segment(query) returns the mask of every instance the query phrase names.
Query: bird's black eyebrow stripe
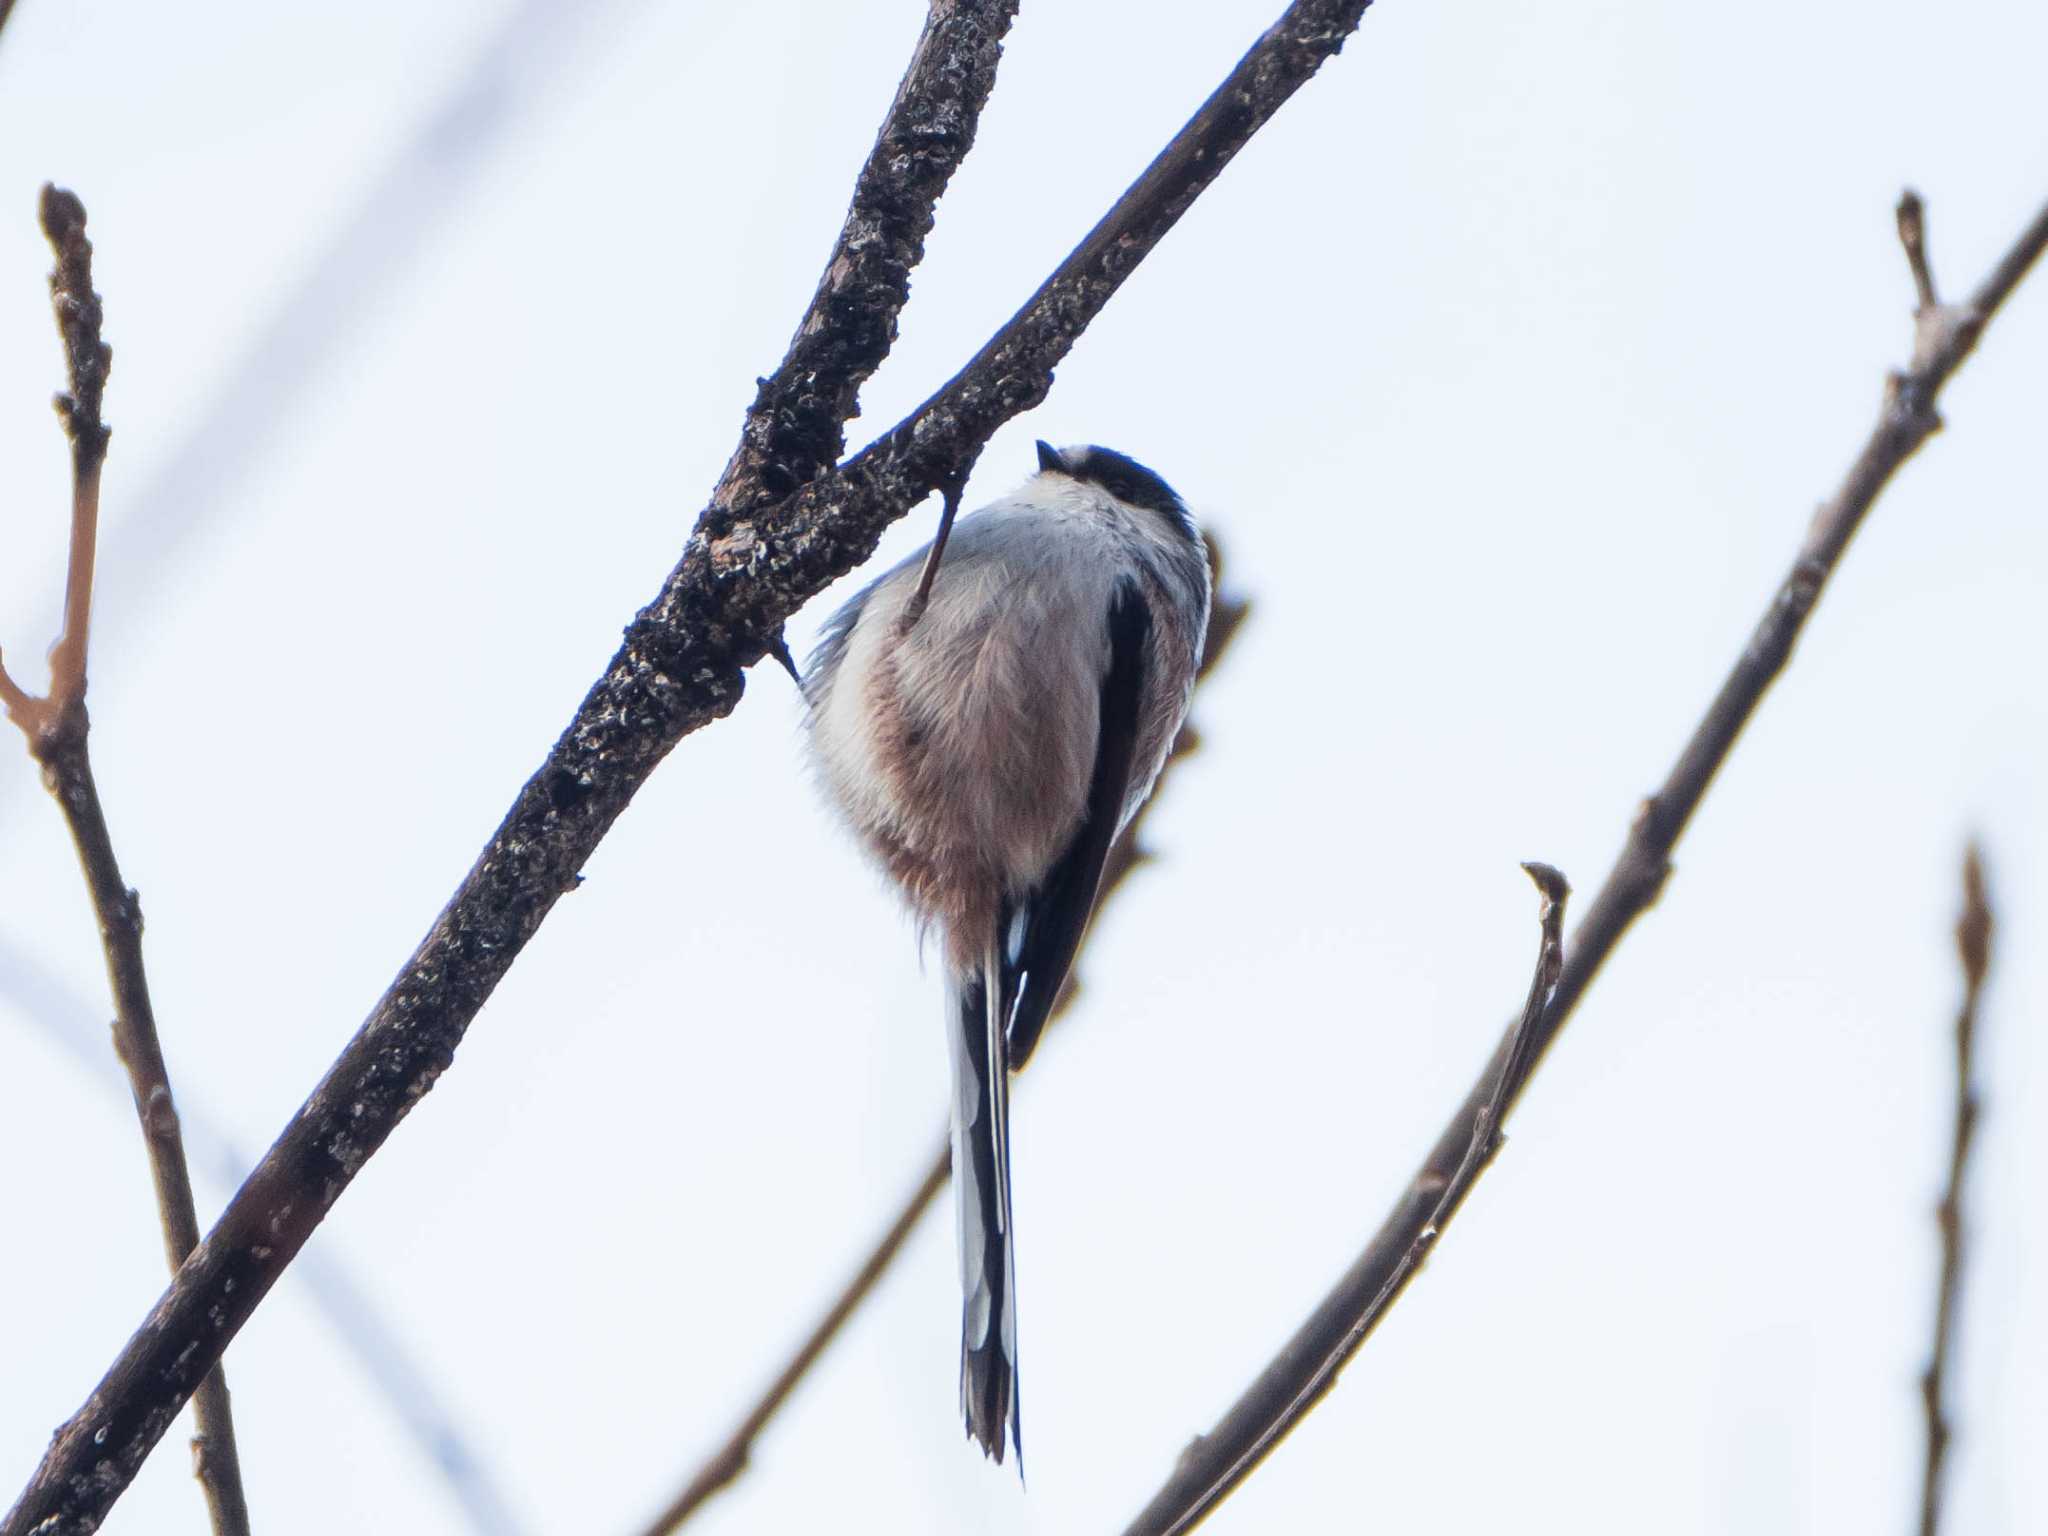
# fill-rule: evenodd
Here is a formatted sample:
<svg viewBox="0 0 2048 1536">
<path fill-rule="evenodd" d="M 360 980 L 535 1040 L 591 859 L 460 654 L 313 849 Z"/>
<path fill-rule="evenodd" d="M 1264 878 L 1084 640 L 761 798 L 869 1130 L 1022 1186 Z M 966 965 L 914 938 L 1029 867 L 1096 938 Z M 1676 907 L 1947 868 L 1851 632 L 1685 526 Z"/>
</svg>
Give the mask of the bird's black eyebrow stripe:
<svg viewBox="0 0 2048 1536">
<path fill-rule="evenodd" d="M 1097 445 L 1065 456 L 1065 471 L 1075 480 L 1096 485 L 1126 504 L 1166 517 L 1170 525 L 1192 539 L 1195 535 L 1185 504 L 1157 472 L 1121 453 Z"/>
<path fill-rule="evenodd" d="M 1068 459 L 1067 471 L 1075 480 L 1096 484 L 1121 500 L 1135 506 L 1164 513 L 1181 511 L 1180 499 L 1157 473 L 1125 455 L 1102 447 L 1092 447 Z"/>
</svg>

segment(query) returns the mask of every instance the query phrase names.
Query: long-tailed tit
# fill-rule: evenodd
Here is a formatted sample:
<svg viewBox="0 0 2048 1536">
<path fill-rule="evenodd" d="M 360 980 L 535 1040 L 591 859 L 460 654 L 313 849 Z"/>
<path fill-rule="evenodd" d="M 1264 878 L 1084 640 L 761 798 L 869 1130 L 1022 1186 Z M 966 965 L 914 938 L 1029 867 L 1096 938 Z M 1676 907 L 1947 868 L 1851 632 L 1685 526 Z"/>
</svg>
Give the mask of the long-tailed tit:
<svg viewBox="0 0 2048 1536">
<path fill-rule="evenodd" d="M 805 679 L 811 753 L 832 800 L 943 947 L 953 1074 L 952 1152 L 963 1290 L 961 1398 L 969 1434 L 1000 1463 L 1006 1430 L 1021 1459 L 1007 1081 L 1033 1049 L 1090 915 L 1110 845 L 1150 791 L 1185 715 L 1207 624 L 1211 584 L 1204 546 L 1184 504 L 1159 476 L 1121 454 L 1090 445 L 1057 450 L 1039 443 L 1039 472 L 1017 491 L 959 522 L 922 610 L 915 601 L 926 552 L 911 556 L 854 597 L 829 621 Z"/>
</svg>

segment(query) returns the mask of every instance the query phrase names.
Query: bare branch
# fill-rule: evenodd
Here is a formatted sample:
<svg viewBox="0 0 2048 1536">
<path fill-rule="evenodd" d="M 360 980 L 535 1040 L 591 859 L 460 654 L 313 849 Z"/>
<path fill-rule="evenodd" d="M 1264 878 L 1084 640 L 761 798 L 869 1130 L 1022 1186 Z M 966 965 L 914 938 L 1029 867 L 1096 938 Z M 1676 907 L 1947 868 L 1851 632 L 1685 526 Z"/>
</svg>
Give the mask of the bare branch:
<svg viewBox="0 0 2048 1536">
<path fill-rule="evenodd" d="M 32 749 L 42 765 L 45 781 L 64 812 L 84 871 L 100 932 L 115 1005 L 114 1045 L 129 1078 L 148 1153 L 169 1271 L 173 1276 L 199 1243 L 200 1233 L 181 1127 L 154 1018 L 142 953 L 143 920 L 138 893 L 126 886 L 117 863 L 90 764 L 85 708 L 80 703 L 64 711 L 59 726 L 35 737 Z M 250 1528 L 225 1373 L 218 1365 L 206 1375 L 194 1396 L 196 1432 L 191 1444 L 196 1476 L 205 1495 L 216 1536 L 247 1536 Z"/>
<path fill-rule="evenodd" d="M 981 110 L 994 84 L 1001 44 L 1014 17 L 1018 0 L 930 0 L 927 22 L 870 155 L 858 175 L 846 219 L 821 281 L 775 374 L 760 383 L 736 449 L 713 493 L 712 508 L 739 515 L 765 509 L 832 470 L 844 452 L 844 426 L 856 412 L 858 391 L 888 354 L 940 195 L 972 145 Z"/>
<path fill-rule="evenodd" d="M 853 1277 L 716 1452 L 693 1472 L 681 1492 L 644 1532 L 642 1536 L 669 1536 L 714 1495 L 745 1471 L 753 1444 L 802 1378 L 824 1353 L 848 1318 L 874 1289 L 909 1235 L 951 1178 L 950 1140 L 942 1130 L 926 1173 L 886 1228 L 880 1240 L 855 1269 Z M 1173 764 L 1199 749 L 1199 736 L 1192 725 L 1183 725 L 1150 796 L 1110 850 L 1088 932 L 1092 935 L 1095 918 L 1134 869 L 1152 858 L 1140 842 L 1144 822 L 1161 795 Z M 1197 673 L 1197 685 L 1211 674 L 1249 613 L 1249 600 L 1223 591 L 1223 559 L 1218 542 L 1211 535 L 1206 539 L 1216 595 Z M 1079 993 L 1080 964 L 1077 959 L 1048 1015 L 1048 1026 L 1068 1012 Z"/>
<path fill-rule="evenodd" d="M 66 354 L 69 391 L 56 397 L 55 405 L 73 449 L 74 479 L 72 530 L 66 589 L 64 631 L 51 655 L 51 702 L 59 711 L 84 695 L 95 558 L 99 481 L 109 435 L 100 413 L 112 354 L 101 338 L 103 311 L 91 282 L 91 246 L 85 235 L 86 210 L 74 194 L 46 184 L 41 195 L 41 225 L 59 257 L 50 279 L 53 308 Z"/>
<path fill-rule="evenodd" d="M 173 1277 L 200 1239 L 185 1149 L 153 1014 L 142 953 L 140 899 L 121 877 L 91 767 L 85 703 L 88 629 L 92 597 L 99 478 L 109 436 L 100 411 L 112 353 L 102 339 L 103 308 L 94 290 L 85 209 L 75 194 L 45 185 L 41 198 L 41 224 L 58 257 L 49 282 L 71 388 L 55 402 L 73 449 L 74 493 L 64 633 L 52 653 L 50 697 L 36 700 L 5 679 L 6 702 L 71 830 L 97 920 L 115 1006 L 114 1046 L 128 1075 L 148 1154 L 169 1269 Z M 224 1374 L 217 1366 L 204 1377 L 195 1395 L 194 1471 L 204 1491 L 216 1536 L 248 1536 L 249 1521 Z"/>
<path fill-rule="evenodd" d="M 1192 1443 L 1157 1494 L 1128 1526 L 1126 1536 L 1166 1536 L 1191 1529 L 1236 1488 L 1319 1399 L 1363 1342 L 1362 1322 L 1377 1316 L 1378 1298 L 1399 1278 L 1417 1241 L 1434 1223 L 1442 1189 L 1469 1152 L 1509 1057 L 1525 1058 L 1524 1084 L 1633 920 L 1654 902 L 1670 872 L 1670 855 L 1747 721 L 1778 674 L 1848 543 L 1891 476 L 1940 425 L 1933 406 L 1942 386 L 1974 347 L 1984 327 L 2048 243 L 2048 206 L 2044 206 L 1968 302 L 1917 317 L 1914 364 L 1887 380 L 1879 421 L 1836 495 L 1817 514 L 1789 573 L 1666 780 L 1637 814 L 1622 853 L 1575 932 L 1570 955 L 1549 1004 L 1532 1028 L 1511 1027 L 1392 1211 L 1346 1273 L 1217 1425 Z M 1515 1084 L 1498 1111 L 1511 1110 L 1521 1088 Z"/>
<path fill-rule="evenodd" d="M 1988 901 L 1980 851 L 1974 844 L 1966 852 L 1963 868 L 1964 906 L 1956 927 L 1957 950 L 1964 978 L 1964 994 L 1955 1025 L 1955 1113 L 1947 1187 L 1936 1213 L 1941 1241 L 1940 1277 L 1931 1357 L 1920 1381 L 1926 1420 L 1926 1456 L 1920 1514 L 1920 1536 L 1935 1536 L 1939 1526 L 1951 1427 L 1946 1400 L 1948 1369 L 1958 1317 L 1963 1244 L 1962 1197 L 1972 1144 L 1981 1109 L 1974 1069 L 1976 1023 L 1995 924 Z"/>
<path fill-rule="evenodd" d="M 1211 1494 L 1182 1509 L 1163 1510 L 1160 1499 L 1215 1449 L 1221 1437 L 1241 1430 L 1229 1420 L 1189 1444 L 1168 1487 L 1140 1517 L 1133 1529 L 1153 1529 L 1148 1520 L 1172 1520 L 1158 1529 L 1186 1530 L 1199 1523 L 1334 1386 L 1337 1375 L 1423 1268 L 1443 1233 L 1504 1143 L 1502 1126 L 1531 1070 L 1546 1009 L 1554 998 L 1564 968 L 1563 921 L 1570 888 L 1561 873 L 1547 864 L 1531 862 L 1521 865 L 1541 893 L 1539 952 L 1523 1007 L 1477 1090 L 1483 1090 L 1461 1148 L 1426 1167 L 1410 1187 L 1419 1218 L 1405 1228 L 1403 1248 L 1391 1255 L 1374 1291 L 1346 1321 L 1338 1347 L 1322 1349 L 1317 1359 L 1291 1358 L 1293 1347 L 1265 1371 L 1231 1411 L 1263 1429 L 1251 1457 L 1226 1470 L 1228 1476 L 1193 1492 Z"/>
<path fill-rule="evenodd" d="M 887 524 L 971 461 L 999 426 L 1045 397 L 1054 367 L 1113 293 L 1243 145 L 1348 38 L 1370 0 L 1296 0 L 1091 234 L 971 363 L 913 415 L 853 460 L 778 504 L 770 487 L 722 482 L 660 594 L 629 626 L 622 646 L 395 981 L 80 1410 L 56 1435 L 28 1488 L 0 1526 L 0 1536 L 84 1536 L 102 1519 L 185 1400 L 357 1172 L 446 1068 L 471 1020 L 653 768 L 683 736 L 731 712 L 742 693 L 742 670 L 766 656 L 786 617 L 870 554 Z M 954 60 L 951 127 L 962 154 L 972 122 L 966 62 Z M 820 323 L 847 326 L 851 311 L 893 306 L 887 286 L 846 296 Z M 898 108 L 923 110 L 946 94 L 899 93 Z M 967 29 L 961 42 L 987 52 L 987 32 Z"/>
<path fill-rule="evenodd" d="M 1507 1054 L 1474 1121 L 1472 1135 L 1460 1160 L 1441 1186 L 1428 1220 L 1415 1232 L 1391 1275 L 1354 1326 L 1358 1344 L 1366 1338 L 1420 1270 L 1479 1177 L 1491 1164 L 1504 1142 L 1502 1127 L 1532 1064 L 1531 1048 L 1546 1007 L 1557 986 L 1564 964 L 1562 927 L 1570 888 L 1561 872 L 1546 864 L 1528 861 L 1521 866 L 1539 890 L 1540 949 L 1522 1011 L 1509 1031 Z M 1333 1374 L 1305 1383 L 1294 1401 L 1271 1404 L 1271 1413 L 1298 1419 L 1332 1382 Z"/>
</svg>

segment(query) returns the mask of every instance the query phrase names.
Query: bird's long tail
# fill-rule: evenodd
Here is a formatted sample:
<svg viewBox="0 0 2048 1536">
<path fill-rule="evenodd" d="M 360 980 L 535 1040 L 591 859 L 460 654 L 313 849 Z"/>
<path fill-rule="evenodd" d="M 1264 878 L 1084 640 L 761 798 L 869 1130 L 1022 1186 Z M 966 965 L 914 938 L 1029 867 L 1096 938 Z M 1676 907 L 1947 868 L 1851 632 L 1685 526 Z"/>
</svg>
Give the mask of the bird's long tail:
<svg viewBox="0 0 2048 1536">
<path fill-rule="evenodd" d="M 1008 1064 L 1001 959 L 992 941 L 980 972 L 955 978 L 949 992 L 949 1031 L 955 1090 L 952 1111 L 952 1151 L 963 1296 L 961 1398 L 968 1434 L 999 1464 L 1005 1456 L 1005 1429 L 1021 1463 L 1021 1418 L 1017 1376 L 1014 1263 L 1009 1170 Z"/>
</svg>

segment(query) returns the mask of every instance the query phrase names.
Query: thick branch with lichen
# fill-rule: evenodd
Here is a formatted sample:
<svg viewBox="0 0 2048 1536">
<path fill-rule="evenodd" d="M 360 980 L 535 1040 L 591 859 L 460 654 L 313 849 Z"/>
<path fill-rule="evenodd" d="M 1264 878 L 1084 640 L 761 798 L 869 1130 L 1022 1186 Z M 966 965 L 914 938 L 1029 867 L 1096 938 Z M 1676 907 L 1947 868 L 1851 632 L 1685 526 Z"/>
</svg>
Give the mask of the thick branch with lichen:
<svg viewBox="0 0 2048 1536">
<path fill-rule="evenodd" d="M 712 495 L 712 506 L 734 516 L 762 511 L 832 470 L 844 452 L 846 423 L 855 415 L 859 390 L 889 353 L 938 200 L 973 143 L 979 117 L 994 84 L 1002 42 L 1014 18 L 1018 0 L 932 0 L 927 21 L 875 144 L 858 174 L 846 218 L 820 282 L 776 372 L 760 381 L 742 429 L 741 440 Z"/>
<path fill-rule="evenodd" d="M 761 477 L 742 471 L 705 512 L 658 597 L 629 624 L 624 643 L 392 985 L 77 1414 L 59 1431 L 27 1489 L 0 1526 L 0 1536 L 60 1536 L 92 1530 L 133 1476 L 192 1388 L 248 1318 L 343 1190 L 449 1064 L 470 1022 L 653 768 L 683 736 L 731 712 L 742 693 L 742 672 L 779 646 L 782 623 L 806 601 L 871 554 L 884 528 L 936 487 L 963 472 L 999 427 L 1046 396 L 1054 368 L 1102 306 L 1233 156 L 1351 34 L 1370 0 L 1296 0 L 1073 254 L 968 366 L 908 419 L 850 462 L 779 501 Z M 820 325 L 845 326 L 848 310 L 894 303 L 886 282 L 825 309 Z"/>
</svg>

